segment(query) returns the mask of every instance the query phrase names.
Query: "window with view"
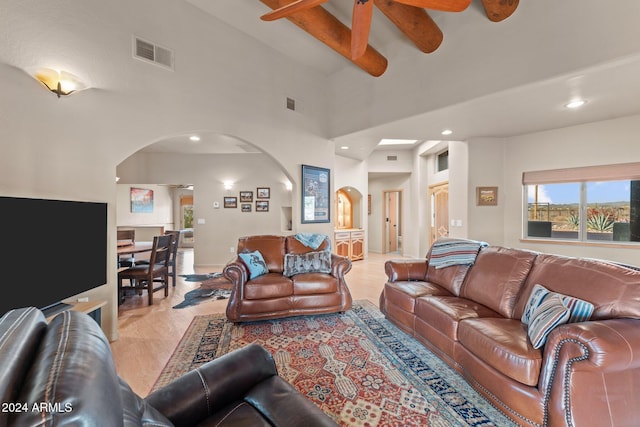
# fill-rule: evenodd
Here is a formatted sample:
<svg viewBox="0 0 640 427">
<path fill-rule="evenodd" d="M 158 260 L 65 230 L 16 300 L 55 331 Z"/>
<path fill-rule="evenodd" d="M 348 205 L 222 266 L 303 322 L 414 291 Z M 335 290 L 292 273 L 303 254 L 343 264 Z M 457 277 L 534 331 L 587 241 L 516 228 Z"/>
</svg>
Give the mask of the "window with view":
<svg viewBox="0 0 640 427">
<path fill-rule="evenodd" d="M 640 242 L 640 163 L 606 166 L 524 173 L 523 180 L 526 199 L 525 237 L 593 242 Z"/>
</svg>

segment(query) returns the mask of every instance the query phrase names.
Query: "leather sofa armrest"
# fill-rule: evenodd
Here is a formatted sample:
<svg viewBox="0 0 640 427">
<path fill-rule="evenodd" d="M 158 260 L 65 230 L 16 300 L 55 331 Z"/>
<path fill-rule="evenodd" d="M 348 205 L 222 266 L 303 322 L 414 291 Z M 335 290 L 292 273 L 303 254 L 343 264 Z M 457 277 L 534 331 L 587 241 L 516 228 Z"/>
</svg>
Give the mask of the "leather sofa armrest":
<svg viewBox="0 0 640 427">
<path fill-rule="evenodd" d="M 245 284 L 248 280 L 250 276 L 249 270 L 244 263 L 239 259 L 241 258 L 236 258 L 235 260 L 228 263 L 223 269 L 223 275 L 235 285 L 233 286 L 240 286 Z"/>
<path fill-rule="evenodd" d="M 389 260 L 385 262 L 385 271 L 389 282 L 417 280 L 425 280 L 427 271 L 428 264 L 425 259 L 399 259 L 395 260 Z"/>
<path fill-rule="evenodd" d="M 186 425 L 195 425 L 209 417 L 218 409 L 224 407 L 232 402 L 243 399 L 254 386 L 277 375 L 275 363 L 269 352 L 258 344 L 251 344 L 206 363 L 199 367 L 185 374 L 158 390 L 153 392 L 144 399 L 149 404 L 160 412 L 177 426 Z"/>
<path fill-rule="evenodd" d="M 341 278 L 352 269 L 352 265 L 351 261 L 348 258 L 331 253 L 331 274 L 337 278 Z"/>
<path fill-rule="evenodd" d="M 564 425 L 565 420 L 572 419 L 575 425 L 581 424 L 576 417 L 598 414 L 604 418 L 581 420 L 592 425 L 605 425 L 599 421 L 614 419 L 636 407 L 640 397 L 636 397 L 637 389 L 633 378 L 640 378 L 640 319 L 611 319 L 583 322 L 563 325 L 552 331 L 544 348 L 543 363 L 539 384 L 539 391 L 548 398 L 549 412 L 549 425 Z M 630 418 L 619 418 L 623 420 L 635 418 L 638 414 L 629 412 Z M 626 402 L 622 408 L 618 406 L 622 400 Z"/>
</svg>

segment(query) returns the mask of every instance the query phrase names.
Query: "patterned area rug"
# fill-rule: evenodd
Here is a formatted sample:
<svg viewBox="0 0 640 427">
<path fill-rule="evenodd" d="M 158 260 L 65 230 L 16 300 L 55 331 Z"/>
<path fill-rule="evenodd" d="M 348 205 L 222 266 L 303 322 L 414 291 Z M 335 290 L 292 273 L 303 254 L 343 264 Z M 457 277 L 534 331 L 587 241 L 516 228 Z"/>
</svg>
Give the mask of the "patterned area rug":
<svg viewBox="0 0 640 427">
<path fill-rule="evenodd" d="M 514 426 L 509 420 L 472 389 L 463 378 L 419 343 L 387 321 L 377 308 L 369 301 L 355 301 L 351 310 L 341 314 L 306 316 L 234 325 L 228 322 L 222 314 L 196 316 L 153 388 L 161 387 L 180 375 L 212 359 L 253 342 L 261 344 L 273 354 L 280 375 L 294 386 L 342 426 L 369 426 L 373 427 L 394 426 L 501 426 Z"/>
<path fill-rule="evenodd" d="M 174 306 L 173 309 L 178 309 L 196 305 L 204 301 L 213 300 L 226 299 L 230 297 L 232 284 L 220 273 L 210 273 L 208 274 L 199 274 L 181 275 L 185 281 L 202 281 L 199 288 L 186 292 L 184 296 L 184 301 Z"/>
</svg>

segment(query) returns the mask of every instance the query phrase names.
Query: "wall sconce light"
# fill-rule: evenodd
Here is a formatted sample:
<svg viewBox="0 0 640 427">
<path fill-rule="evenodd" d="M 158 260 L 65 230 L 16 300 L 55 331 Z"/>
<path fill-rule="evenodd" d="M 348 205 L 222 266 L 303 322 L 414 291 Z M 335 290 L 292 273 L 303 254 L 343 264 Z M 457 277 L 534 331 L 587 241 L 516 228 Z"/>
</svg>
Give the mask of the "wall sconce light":
<svg viewBox="0 0 640 427">
<path fill-rule="evenodd" d="M 233 187 L 233 182 L 231 181 L 225 181 L 223 182 L 225 190 L 231 190 Z"/>
<path fill-rule="evenodd" d="M 292 189 L 292 183 L 290 181 L 286 181 L 285 184 L 285 186 L 286 190 L 291 191 Z"/>
<path fill-rule="evenodd" d="M 41 69 L 34 73 L 34 77 L 48 88 L 52 92 L 56 94 L 59 99 L 62 95 L 66 96 L 74 92 L 85 89 L 85 85 L 75 76 L 70 73 L 63 71 L 58 71 L 46 68 L 45 69 Z"/>
</svg>

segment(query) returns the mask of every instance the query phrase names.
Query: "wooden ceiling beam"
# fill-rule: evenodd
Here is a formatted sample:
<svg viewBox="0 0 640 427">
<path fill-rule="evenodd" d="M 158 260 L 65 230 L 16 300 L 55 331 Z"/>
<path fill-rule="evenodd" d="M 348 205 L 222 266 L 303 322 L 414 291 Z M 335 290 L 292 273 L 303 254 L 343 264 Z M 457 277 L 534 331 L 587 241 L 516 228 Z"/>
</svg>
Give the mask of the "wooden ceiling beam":
<svg viewBox="0 0 640 427">
<path fill-rule="evenodd" d="M 364 54 L 356 59 L 351 59 L 351 30 L 335 17 L 321 6 L 317 6 L 309 9 L 301 10 L 285 18 L 290 21 L 335 51 L 340 54 L 371 75 L 376 77 L 382 75 L 385 71 L 387 67 L 387 59 L 368 44 Z M 260 0 L 262 3 L 274 10 L 294 2 L 290 0 Z"/>
<path fill-rule="evenodd" d="M 502 21 L 512 15 L 517 8 L 520 0 L 482 0 L 483 5 L 487 16 L 491 21 L 496 22 Z"/>
<path fill-rule="evenodd" d="M 380 11 L 402 31 L 404 35 L 414 43 L 418 49 L 425 53 L 430 53 L 436 50 L 440 45 L 443 39 L 443 34 L 441 30 L 424 9 L 400 3 L 393 0 L 374 0 L 377 7 Z"/>
</svg>

